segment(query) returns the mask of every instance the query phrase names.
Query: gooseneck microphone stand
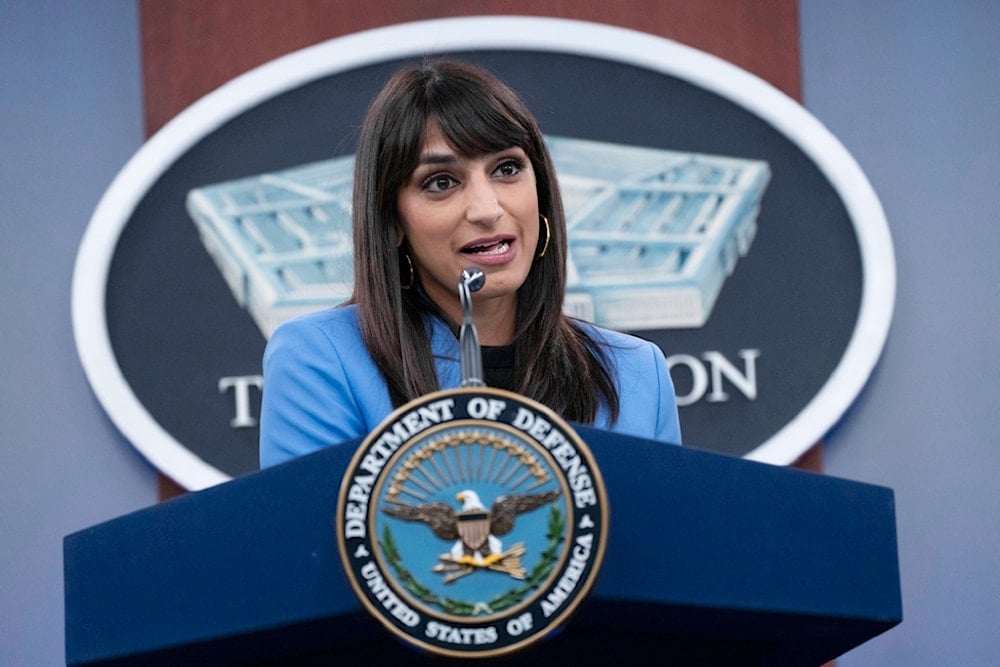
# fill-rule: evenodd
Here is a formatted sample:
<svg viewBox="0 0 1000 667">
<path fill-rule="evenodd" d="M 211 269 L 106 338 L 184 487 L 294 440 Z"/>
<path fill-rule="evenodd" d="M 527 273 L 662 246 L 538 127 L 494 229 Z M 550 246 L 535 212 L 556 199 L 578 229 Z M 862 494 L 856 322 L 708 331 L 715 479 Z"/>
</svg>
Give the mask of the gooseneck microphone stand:
<svg viewBox="0 0 1000 667">
<path fill-rule="evenodd" d="M 458 285 L 458 290 L 463 313 L 463 319 L 460 330 L 460 360 L 462 380 L 461 387 L 485 386 L 480 345 L 473 318 L 471 294 L 481 289 L 485 283 L 485 274 L 480 268 L 473 266 L 465 268 L 461 273 Z"/>
</svg>

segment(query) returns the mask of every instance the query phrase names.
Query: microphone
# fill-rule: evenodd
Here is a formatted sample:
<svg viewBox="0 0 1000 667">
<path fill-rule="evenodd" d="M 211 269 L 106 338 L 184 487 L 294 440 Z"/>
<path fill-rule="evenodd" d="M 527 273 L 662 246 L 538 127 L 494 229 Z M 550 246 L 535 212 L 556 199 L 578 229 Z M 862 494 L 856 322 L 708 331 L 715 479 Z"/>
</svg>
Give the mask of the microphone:
<svg viewBox="0 0 1000 667">
<path fill-rule="evenodd" d="M 477 332 L 473 320 L 472 303 L 471 294 L 481 289 L 485 283 L 485 274 L 479 267 L 471 266 L 462 270 L 458 284 L 458 290 L 462 308 L 463 318 L 460 330 L 460 362 L 462 379 L 460 387 L 484 386 L 481 350 Z"/>
</svg>

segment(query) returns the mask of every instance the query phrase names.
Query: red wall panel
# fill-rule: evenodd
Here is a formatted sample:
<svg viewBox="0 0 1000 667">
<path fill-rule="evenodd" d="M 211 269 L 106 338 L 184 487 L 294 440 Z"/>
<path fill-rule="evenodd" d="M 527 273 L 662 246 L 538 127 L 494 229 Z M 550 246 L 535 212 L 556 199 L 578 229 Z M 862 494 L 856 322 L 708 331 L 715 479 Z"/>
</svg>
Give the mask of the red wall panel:
<svg viewBox="0 0 1000 667">
<path fill-rule="evenodd" d="M 795 0 L 724 0 L 692 2 L 688 0 L 521 0 L 376 0 L 360 3 L 341 0 L 188 0 L 142 0 L 140 7 L 147 133 L 151 135 L 172 117 L 200 97 L 234 77 L 279 56 L 334 37 L 391 24 L 435 18 L 474 15 L 534 15 L 593 21 L 634 29 L 666 37 L 713 54 L 763 78 L 797 100 L 801 93 L 797 4 Z"/>
</svg>

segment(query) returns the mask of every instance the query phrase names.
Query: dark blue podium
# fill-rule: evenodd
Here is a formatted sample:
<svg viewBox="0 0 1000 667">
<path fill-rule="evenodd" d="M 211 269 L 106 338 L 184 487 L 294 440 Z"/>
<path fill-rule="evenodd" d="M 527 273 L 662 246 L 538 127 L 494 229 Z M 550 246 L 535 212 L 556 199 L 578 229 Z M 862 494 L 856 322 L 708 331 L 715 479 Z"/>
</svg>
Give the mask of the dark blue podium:
<svg viewBox="0 0 1000 667">
<path fill-rule="evenodd" d="M 821 665 L 899 623 L 902 619 L 893 495 L 890 489 L 577 427 L 603 473 L 611 509 L 609 543 L 595 588 L 560 633 L 508 658 L 476 661 L 542 665 L 571 660 L 584 664 Z M 342 660 L 371 665 L 390 660 L 415 665 L 455 661 L 421 654 L 399 643 L 364 611 L 342 572 L 333 526 L 341 477 L 355 448 L 350 443 L 161 504 L 67 536 L 64 542 L 67 665 L 316 665 Z"/>
</svg>

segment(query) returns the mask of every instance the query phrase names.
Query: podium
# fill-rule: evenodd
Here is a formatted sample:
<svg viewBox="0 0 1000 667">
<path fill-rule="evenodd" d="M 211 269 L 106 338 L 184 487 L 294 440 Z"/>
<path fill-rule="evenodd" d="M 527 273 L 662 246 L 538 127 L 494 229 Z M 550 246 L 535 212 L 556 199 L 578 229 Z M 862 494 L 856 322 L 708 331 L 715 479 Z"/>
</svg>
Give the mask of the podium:
<svg viewBox="0 0 1000 667">
<path fill-rule="evenodd" d="M 898 624 L 902 619 L 893 494 L 890 489 L 577 427 L 604 476 L 610 507 L 610 528 L 604 562 L 592 592 L 560 632 L 509 657 L 474 660 L 479 663 L 541 664 L 567 660 L 582 664 L 820 665 Z M 346 659 L 360 664 L 442 664 L 456 660 L 423 654 L 401 644 L 365 612 L 342 571 L 333 524 L 341 478 L 358 443 L 347 443 L 74 533 L 64 539 L 67 665 L 318 665 Z"/>
</svg>

